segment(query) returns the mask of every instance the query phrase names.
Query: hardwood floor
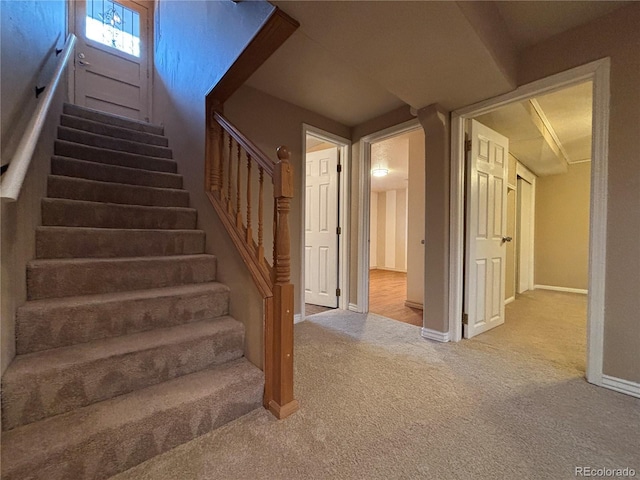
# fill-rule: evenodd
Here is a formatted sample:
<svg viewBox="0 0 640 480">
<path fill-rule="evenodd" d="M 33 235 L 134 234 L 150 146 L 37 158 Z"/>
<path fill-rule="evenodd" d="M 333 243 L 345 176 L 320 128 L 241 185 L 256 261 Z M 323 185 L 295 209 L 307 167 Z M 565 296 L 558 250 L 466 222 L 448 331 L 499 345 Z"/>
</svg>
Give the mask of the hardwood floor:
<svg viewBox="0 0 640 480">
<path fill-rule="evenodd" d="M 386 317 L 416 326 L 423 326 L 423 311 L 419 309 L 411 308 L 404 305 L 406 298 L 406 273 L 374 269 L 370 271 L 369 311 Z"/>
</svg>

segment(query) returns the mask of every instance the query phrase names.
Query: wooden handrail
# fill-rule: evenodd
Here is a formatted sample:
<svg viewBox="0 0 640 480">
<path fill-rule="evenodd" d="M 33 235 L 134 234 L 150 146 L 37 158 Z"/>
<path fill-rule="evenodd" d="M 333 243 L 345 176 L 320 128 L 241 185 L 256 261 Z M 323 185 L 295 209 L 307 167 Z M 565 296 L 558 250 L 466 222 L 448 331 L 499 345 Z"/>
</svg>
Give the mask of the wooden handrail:
<svg viewBox="0 0 640 480">
<path fill-rule="evenodd" d="M 294 290 L 290 280 L 290 238 L 288 217 L 293 196 L 293 170 L 288 149 L 282 146 L 277 149 L 278 162 L 274 163 L 219 112 L 214 110 L 214 98 L 207 98 L 207 124 L 205 162 L 205 188 L 209 199 L 250 273 L 263 299 L 264 309 L 264 364 L 265 382 L 264 405 L 278 418 L 284 418 L 298 410 L 298 403 L 293 396 L 293 322 Z M 274 208 L 273 219 L 273 260 L 271 264 L 265 258 L 264 237 L 264 216 L 265 210 L 264 185 L 265 173 L 273 185 Z M 254 239 L 252 214 L 257 211 L 257 231 Z M 257 168 L 257 177 L 252 174 L 254 163 Z M 253 195 L 257 179 L 257 195 Z"/>
<path fill-rule="evenodd" d="M 65 67 L 70 57 L 76 41 L 76 36 L 70 33 L 66 40 L 61 57 L 57 64 L 51 80 L 46 89 L 45 95 L 40 100 L 31 118 L 19 143 L 1 183 L 0 190 L 0 196 L 3 201 L 14 202 L 18 199 L 20 191 L 28 170 L 54 95 Z"/>
</svg>

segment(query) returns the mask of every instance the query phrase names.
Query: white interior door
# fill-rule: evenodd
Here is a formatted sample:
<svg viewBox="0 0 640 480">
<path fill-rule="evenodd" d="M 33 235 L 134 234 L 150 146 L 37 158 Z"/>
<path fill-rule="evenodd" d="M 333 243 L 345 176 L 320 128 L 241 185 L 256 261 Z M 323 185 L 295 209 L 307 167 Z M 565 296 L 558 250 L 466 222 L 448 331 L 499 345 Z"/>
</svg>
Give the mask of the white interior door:
<svg viewBox="0 0 640 480">
<path fill-rule="evenodd" d="M 338 306 L 337 290 L 338 282 L 338 236 L 337 232 L 338 220 L 338 147 L 306 154 L 305 211 L 305 303 L 325 306 L 334 308 Z"/>
<path fill-rule="evenodd" d="M 504 323 L 505 262 L 506 256 L 506 248 L 504 244 L 506 232 L 506 198 L 508 139 L 476 121 L 472 119 L 470 128 L 471 150 L 468 157 L 467 180 L 467 246 L 465 280 L 465 311 L 467 320 L 464 329 L 464 337 L 469 338 Z"/>
<path fill-rule="evenodd" d="M 517 293 L 522 293 L 534 288 L 531 283 L 532 235 L 533 231 L 532 216 L 532 185 L 524 179 L 520 177 L 518 179 L 518 229 L 517 233 L 518 249 L 518 286 Z"/>
<path fill-rule="evenodd" d="M 75 77 L 74 81 L 75 103 L 79 105 L 140 120 L 149 120 L 149 64 L 150 38 L 148 24 L 149 12 L 145 5 L 127 0 L 78 0 L 72 3 L 75 7 L 75 32 L 78 38 L 75 51 Z"/>
</svg>

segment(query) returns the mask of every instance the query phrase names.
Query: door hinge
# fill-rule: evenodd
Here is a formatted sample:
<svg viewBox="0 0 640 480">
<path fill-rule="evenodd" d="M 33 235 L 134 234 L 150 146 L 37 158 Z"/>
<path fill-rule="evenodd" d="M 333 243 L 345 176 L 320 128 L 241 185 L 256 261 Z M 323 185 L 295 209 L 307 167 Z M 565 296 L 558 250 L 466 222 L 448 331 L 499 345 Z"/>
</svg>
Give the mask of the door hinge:
<svg viewBox="0 0 640 480">
<path fill-rule="evenodd" d="M 472 143 L 471 140 L 466 140 L 465 143 L 465 151 L 471 151 L 472 147 Z"/>
<path fill-rule="evenodd" d="M 462 317 L 462 321 L 463 325 L 468 325 L 468 315 L 467 313 L 463 313 Z"/>
<path fill-rule="evenodd" d="M 341 290 L 342 289 L 338 288 L 336 290 L 336 295 L 337 297 L 341 296 Z"/>
<path fill-rule="evenodd" d="M 342 172 L 342 166 L 339 162 L 337 165 L 337 172 L 340 173 Z"/>
<path fill-rule="evenodd" d="M 341 227 L 337 227 L 336 230 L 337 235 L 340 235 L 341 233 Z"/>
</svg>

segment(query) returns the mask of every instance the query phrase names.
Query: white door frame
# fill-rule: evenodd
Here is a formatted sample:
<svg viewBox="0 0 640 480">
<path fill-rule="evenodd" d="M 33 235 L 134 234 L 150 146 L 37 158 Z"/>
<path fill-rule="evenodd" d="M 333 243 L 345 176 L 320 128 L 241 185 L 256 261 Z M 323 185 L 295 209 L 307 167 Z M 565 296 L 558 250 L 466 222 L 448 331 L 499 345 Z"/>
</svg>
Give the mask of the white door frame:
<svg viewBox="0 0 640 480">
<path fill-rule="evenodd" d="M 531 196 L 530 200 L 531 204 L 530 233 L 529 243 L 531 247 L 529 258 L 527 259 L 529 275 L 527 282 L 531 291 L 535 288 L 534 278 L 535 258 L 535 209 L 536 187 L 536 175 L 525 166 L 518 161 L 516 164 L 516 187 L 517 185 L 517 178 L 520 177 L 531 185 Z M 518 293 L 520 281 L 520 271 L 518 267 L 518 275 L 516 279 L 517 283 L 515 293 Z M 517 195 L 516 200 L 516 210 L 520 201 L 519 195 L 520 191 L 516 190 Z M 521 257 L 519 250 L 517 256 L 517 261 L 521 262 Z M 518 235 L 516 239 L 519 245 L 521 239 Z M 517 218 L 520 219 L 520 212 L 517 210 Z M 518 231 L 518 225 L 515 230 Z"/>
<path fill-rule="evenodd" d="M 589 284 L 587 323 L 587 356 L 586 379 L 591 383 L 602 386 L 603 376 L 603 343 L 605 298 L 607 195 L 610 83 L 610 58 L 607 57 L 522 86 L 511 92 L 453 112 L 451 124 L 452 130 L 451 148 L 452 158 L 450 205 L 450 260 L 449 335 L 452 341 L 460 341 L 462 332 L 463 281 L 464 247 L 464 178 L 465 168 L 464 145 L 466 120 L 495 110 L 505 105 L 555 91 L 587 81 L 593 81 L 592 138 L 592 157 L 590 211 Z"/>
<path fill-rule="evenodd" d="M 358 219 L 360 219 L 358 230 L 358 253 L 357 257 L 358 267 L 358 293 L 356 305 L 350 305 L 350 310 L 362 313 L 369 313 L 369 295 L 370 233 L 370 212 L 371 180 L 370 176 L 371 164 L 371 144 L 406 133 L 421 127 L 420 121 L 416 118 L 371 134 L 361 138 L 359 142 L 360 156 Z"/>
<path fill-rule="evenodd" d="M 339 206 L 340 221 L 338 225 L 342 232 L 338 239 L 339 256 L 338 279 L 338 288 L 342 291 L 337 304 L 339 309 L 347 310 L 349 303 L 349 261 L 348 254 L 349 250 L 350 226 L 349 208 L 350 188 L 349 176 L 351 161 L 351 141 L 347 139 L 308 124 L 303 124 L 302 135 L 302 154 L 306 156 L 307 147 L 306 136 L 310 135 L 320 139 L 337 145 L 339 149 L 339 160 L 342 167 L 340 178 L 340 184 L 338 188 L 340 201 Z M 305 227 L 306 202 L 305 195 L 301 193 L 301 258 L 300 302 L 301 308 L 300 322 L 305 319 Z M 302 160 L 301 165 L 302 184 L 304 188 L 306 176 L 306 162 Z"/>
<path fill-rule="evenodd" d="M 147 51 L 147 69 L 148 75 L 147 80 L 148 84 L 147 93 L 147 109 L 149 121 L 153 121 L 153 113 L 152 109 L 153 105 L 154 61 L 155 43 L 155 7 L 155 2 L 152 0 L 127 0 L 131 2 L 147 9 L 147 32 L 149 45 Z M 70 104 L 75 104 L 75 65 L 76 53 L 74 50 L 73 55 L 74 62 L 72 68 L 67 69 L 67 91 Z M 73 33 L 77 35 L 76 29 L 75 0 L 65 2 L 67 10 L 67 33 Z"/>
</svg>

